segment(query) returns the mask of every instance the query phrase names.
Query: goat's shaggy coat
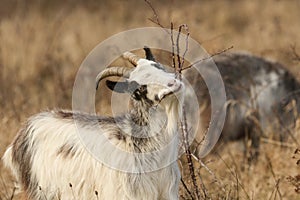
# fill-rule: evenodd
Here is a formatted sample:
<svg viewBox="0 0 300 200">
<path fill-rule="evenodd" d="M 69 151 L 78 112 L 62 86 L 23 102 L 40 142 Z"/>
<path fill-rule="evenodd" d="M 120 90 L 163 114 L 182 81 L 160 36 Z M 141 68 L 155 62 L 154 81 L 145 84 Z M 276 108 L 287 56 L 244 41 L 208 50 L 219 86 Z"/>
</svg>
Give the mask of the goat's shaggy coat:
<svg viewBox="0 0 300 200">
<path fill-rule="evenodd" d="M 133 83 L 138 87 L 134 89 L 132 96 L 133 108 L 127 113 L 116 118 L 108 117 L 102 117 L 76 112 L 58 110 L 41 113 L 31 117 L 20 131 L 11 145 L 7 150 L 3 158 L 5 163 L 12 171 L 21 187 L 30 199 L 111 199 L 140 199 L 150 200 L 159 199 L 178 199 L 178 186 L 180 178 L 180 173 L 176 161 L 178 148 L 177 133 L 177 124 L 181 113 L 180 109 L 181 93 L 183 86 L 181 82 L 175 79 L 175 75 L 166 72 L 155 63 L 147 60 L 141 59 L 124 84 Z M 101 154 L 111 157 L 118 164 L 127 164 L 134 167 L 134 173 L 123 172 L 102 164 L 91 155 L 82 144 L 78 133 L 78 129 L 85 132 L 92 137 L 103 133 L 107 140 L 93 141 L 88 146 L 103 147 Z M 105 148 L 107 142 L 113 144 L 116 148 L 133 154 L 130 158 L 122 157 L 115 151 L 108 152 Z M 162 154 L 159 150 L 171 143 L 172 147 Z M 161 162 L 167 161 L 171 163 L 167 166 L 159 168 Z M 151 159 L 142 157 L 144 152 L 153 155 Z M 173 144 L 169 141 L 175 138 Z M 122 86 L 116 90 L 122 90 Z M 102 131 L 98 132 L 100 127 Z"/>
<path fill-rule="evenodd" d="M 222 134 L 222 139 L 226 141 L 231 140 L 235 140 L 248 137 L 252 140 L 251 145 L 254 151 L 253 155 L 256 156 L 260 143 L 260 137 L 266 132 L 268 128 L 281 128 L 282 126 L 289 127 L 295 120 L 294 114 L 285 107 L 290 104 L 295 100 L 298 113 L 300 109 L 299 102 L 299 94 L 300 84 L 292 74 L 279 63 L 270 61 L 256 56 L 244 53 L 226 53 L 214 57 L 214 61 L 219 70 L 225 85 L 227 100 L 227 114 Z M 192 69 L 185 72 L 185 76 L 192 85 L 197 95 L 198 100 L 202 105 L 209 105 L 202 109 L 199 133 L 204 132 L 210 121 L 210 96 L 206 85 L 202 77 Z M 279 131 L 281 138 L 286 136 L 286 130 Z M 203 135 L 199 134 L 198 141 L 201 141 Z M 281 127 L 275 127 L 277 123 Z M 211 70 L 208 66 L 207 71 Z M 280 123 L 277 121 L 283 121 Z"/>
</svg>

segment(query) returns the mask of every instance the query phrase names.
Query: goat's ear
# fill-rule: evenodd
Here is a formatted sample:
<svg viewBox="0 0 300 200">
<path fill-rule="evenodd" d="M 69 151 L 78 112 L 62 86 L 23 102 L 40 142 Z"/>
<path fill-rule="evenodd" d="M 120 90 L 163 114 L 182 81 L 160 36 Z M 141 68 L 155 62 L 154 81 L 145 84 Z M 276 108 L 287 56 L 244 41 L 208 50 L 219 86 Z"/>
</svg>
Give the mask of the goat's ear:
<svg viewBox="0 0 300 200">
<path fill-rule="evenodd" d="M 122 93 L 132 93 L 138 89 L 139 89 L 140 85 L 135 81 L 127 82 L 128 81 L 122 82 L 118 82 L 107 80 L 106 79 L 106 84 L 109 89 L 115 92 Z"/>
<path fill-rule="evenodd" d="M 129 86 L 128 82 L 118 82 L 107 80 L 106 79 L 106 84 L 109 89 L 115 92 L 122 93 L 124 93 L 128 91 L 128 84 Z"/>
<path fill-rule="evenodd" d="M 146 46 L 142 49 L 144 49 L 146 55 L 146 59 L 149 60 L 156 62 L 154 57 L 152 53 L 150 48 Z"/>
</svg>

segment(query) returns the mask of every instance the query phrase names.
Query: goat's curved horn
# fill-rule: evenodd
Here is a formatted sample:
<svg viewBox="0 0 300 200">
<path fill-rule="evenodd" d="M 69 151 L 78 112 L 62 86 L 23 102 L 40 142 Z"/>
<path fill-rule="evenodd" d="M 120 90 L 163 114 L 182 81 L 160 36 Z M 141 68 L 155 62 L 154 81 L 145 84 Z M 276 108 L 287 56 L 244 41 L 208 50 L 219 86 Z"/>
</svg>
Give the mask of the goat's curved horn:
<svg viewBox="0 0 300 200">
<path fill-rule="evenodd" d="M 107 77 L 114 76 L 124 77 L 129 78 L 130 74 L 130 73 L 134 70 L 129 68 L 123 67 L 111 67 L 109 68 L 108 68 L 99 73 L 96 78 L 96 89 L 98 89 L 99 82 L 103 79 Z"/>
<path fill-rule="evenodd" d="M 123 58 L 129 61 L 135 66 L 137 66 L 137 63 L 141 58 L 134 54 L 130 52 L 124 52 L 123 54 Z"/>
</svg>

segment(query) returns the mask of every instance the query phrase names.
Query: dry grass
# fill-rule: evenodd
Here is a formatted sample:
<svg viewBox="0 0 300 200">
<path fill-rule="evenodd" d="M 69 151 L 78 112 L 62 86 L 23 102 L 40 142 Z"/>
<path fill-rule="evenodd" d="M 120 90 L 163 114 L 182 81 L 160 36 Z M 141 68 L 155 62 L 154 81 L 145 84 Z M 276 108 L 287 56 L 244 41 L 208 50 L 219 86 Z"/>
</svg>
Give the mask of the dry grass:
<svg viewBox="0 0 300 200">
<path fill-rule="evenodd" d="M 155 25 L 147 19 L 153 15 L 150 8 L 142 1 L 122 1 L 118 2 L 102 1 L 98 3 L 92 0 L 86 1 L 74 1 L 62 4 L 58 1 L 11 1 L 5 0 L 1 2 L 0 17 L 0 110 L 0 156 L 16 134 L 22 122 L 29 116 L 42 110 L 58 107 L 65 108 L 71 108 L 72 87 L 76 73 L 81 63 L 90 50 L 99 43 L 113 34 L 133 28 Z M 299 63 L 294 62 L 289 47 L 294 44 L 300 47 L 300 26 L 299 21 L 300 15 L 300 2 L 296 0 L 283 1 L 269 0 L 238 1 L 234 0 L 216 1 L 165 1 L 153 1 L 153 5 L 156 9 L 163 25 L 168 26 L 171 20 L 177 26 L 182 23 L 188 23 L 192 37 L 200 42 L 210 53 L 234 45 L 235 50 L 245 50 L 260 55 L 277 60 L 287 65 L 296 76 L 300 78 Z M 287 177 L 295 177 L 300 174 L 299 167 L 293 157 L 295 148 L 283 148 L 277 145 L 269 143 L 263 143 L 261 150 L 261 155 L 256 165 L 248 166 L 244 160 L 240 143 L 233 143 L 226 146 L 217 154 L 212 154 L 207 157 L 206 164 L 213 174 L 209 173 L 204 167 L 198 167 L 209 196 L 213 199 L 288 199 L 295 200 L 300 198 L 295 189 L 296 185 Z M 0 164 L 0 199 L 9 199 L 12 189 L 12 180 L 8 172 Z"/>
</svg>

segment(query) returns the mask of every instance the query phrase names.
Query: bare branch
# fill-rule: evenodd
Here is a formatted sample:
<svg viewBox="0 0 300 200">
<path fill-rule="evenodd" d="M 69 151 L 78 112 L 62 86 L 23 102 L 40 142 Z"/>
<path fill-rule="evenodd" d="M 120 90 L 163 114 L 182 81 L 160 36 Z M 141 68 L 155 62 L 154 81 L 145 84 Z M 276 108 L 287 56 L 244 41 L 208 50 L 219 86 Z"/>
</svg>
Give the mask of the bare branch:
<svg viewBox="0 0 300 200">
<path fill-rule="evenodd" d="M 190 34 L 187 26 L 186 31 L 187 31 L 186 38 L 186 45 L 184 53 L 183 53 L 181 65 L 180 72 L 180 74 L 184 65 L 185 56 L 188 50 L 188 39 Z"/>
<path fill-rule="evenodd" d="M 193 154 L 191 154 L 192 156 L 200 165 L 202 167 L 211 175 L 213 176 L 214 182 L 215 180 L 217 184 L 221 187 L 224 192 L 226 192 L 226 190 L 222 181 L 217 178 L 217 177 L 211 169 L 209 169 L 209 167 L 200 159 L 195 155 Z"/>
<path fill-rule="evenodd" d="M 190 176 L 192 180 L 193 185 L 193 189 L 196 199 L 201 199 L 201 194 L 199 190 L 199 186 L 197 185 L 197 181 L 196 177 L 195 172 L 193 161 L 191 156 L 191 152 L 190 148 L 188 135 L 189 135 L 186 116 L 185 105 L 183 105 L 182 112 L 182 119 L 180 123 L 182 132 L 183 134 L 183 141 L 184 145 L 185 153 L 188 163 L 190 174 Z M 175 58 L 174 45 L 173 32 L 171 28 L 172 34 L 171 33 L 172 47 L 172 52 L 173 66 L 175 66 L 175 70 L 178 75 L 180 80 L 182 79 L 181 73 L 182 69 L 182 64 L 180 56 L 179 38 L 182 31 L 182 28 L 185 28 L 185 30 L 188 30 L 187 25 L 183 25 L 179 26 L 176 43 L 177 57 L 178 66 L 176 69 Z M 173 23 L 171 23 L 171 27 L 173 28 Z"/>
<path fill-rule="evenodd" d="M 181 64 L 180 52 L 179 41 L 180 36 L 182 29 L 182 27 L 185 25 L 180 25 L 178 29 L 177 40 L 176 38 L 177 55 L 178 69 L 179 74 L 180 74 L 181 68 L 182 67 Z"/>
<path fill-rule="evenodd" d="M 183 110 L 182 108 L 183 116 L 182 121 L 180 122 L 181 126 L 181 129 L 183 134 L 183 138 L 185 153 L 188 163 L 190 174 L 194 188 L 194 192 L 195 192 L 197 199 L 201 199 L 201 197 L 198 185 L 197 184 L 195 173 L 195 171 L 193 161 L 191 155 L 191 150 L 190 150 L 188 134 L 187 127 L 187 121 L 186 116 L 185 107 L 183 104 Z"/>
<path fill-rule="evenodd" d="M 179 28 L 177 38 L 177 55 L 178 67 L 178 71 L 180 75 L 183 67 L 184 61 L 184 60 L 186 53 L 188 50 L 188 39 L 190 34 L 189 31 L 188 26 L 185 24 L 183 24 L 179 26 Z M 186 37 L 186 45 L 185 50 L 183 54 L 182 58 L 180 58 L 180 54 L 179 41 L 180 36 L 182 32 L 183 27 L 186 32 L 187 32 Z"/>
<path fill-rule="evenodd" d="M 172 51 L 172 66 L 175 70 L 176 72 L 175 54 L 175 45 L 173 36 L 173 32 L 174 26 L 173 28 L 173 24 L 171 21 L 171 37 Z"/>
<path fill-rule="evenodd" d="M 151 9 L 153 13 L 154 19 L 148 18 L 150 21 L 159 26 L 162 28 L 165 28 L 160 22 L 158 15 L 155 9 L 152 4 L 149 0 L 144 0 L 148 5 Z"/>
<path fill-rule="evenodd" d="M 217 55 L 219 55 L 226 52 L 227 51 L 228 51 L 234 47 L 232 46 L 231 46 L 227 48 L 217 52 L 209 56 L 199 60 L 192 64 L 187 67 L 183 68 L 182 71 L 190 68 L 194 65 L 204 61 L 212 58 Z"/>
<path fill-rule="evenodd" d="M 291 45 L 290 49 L 291 47 L 292 59 L 295 61 L 300 62 L 300 56 L 297 52 L 296 49 L 296 45 L 294 44 L 295 45 Z"/>
<path fill-rule="evenodd" d="M 200 169 L 198 172 L 200 183 L 201 188 L 204 194 L 204 199 L 209 199 L 209 194 L 207 189 L 203 181 L 202 177 L 200 173 Z"/>
<path fill-rule="evenodd" d="M 194 198 L 191 192 L 188 188 L 183 179 L 181 177 L 181 182 L 187 192 L 190 196 L 192 200 L 194 200 Z"/>
<path fill-rule="evenodd" d="M 295 148 L 298 146 L 296 145 L 295 145 L 285 142 L 278 141 L 267 138 L 261 138 L 261 141 L 265 143 L 278 146 L 290 148 Z"/>
<path fill-rule="evenodd" d="M 273 177 L 275 183 L 273 192 L 275 193 L 274 195 L 274 199 L 278 199 L 276 198 L 277 194 L 279 195 L 279 199 L 282 199 L 282 195 L 279 189 L 280 178 L 277 178 L 275 172 L 273 168 L 273 166 L 271 162 L 271 160 L 267 154 L 266 156 L 267 164 L 270 171 Z"/>
<path fill-rule="evenodd" d="M 226 167 L 229 171 L 232 177 L 236 180 L 237 184 L 241 187 L 243 191 L 246 196 L 247 199 L 249 200 L 251 199 L 249 195 L 240 181 L 237 176 L 237 169 L 235 166 L 235 171 L 232 170 L 227 162 L 223 159 L 219 153 L 215 154 L 218 156 L 225 165 Z M 231 156 L 232 158 L 232 155 Z M 233 161 L 233 158 L 232 159 Z"/>
</svg>

